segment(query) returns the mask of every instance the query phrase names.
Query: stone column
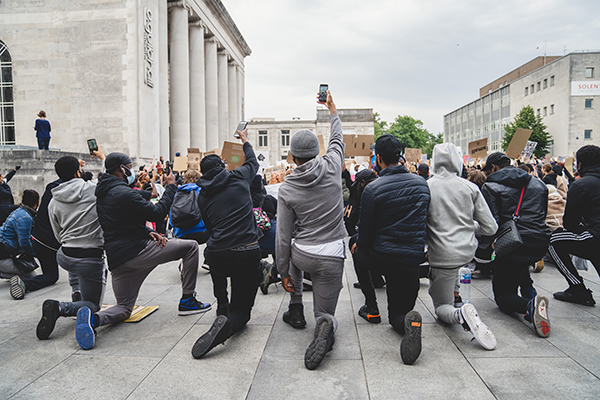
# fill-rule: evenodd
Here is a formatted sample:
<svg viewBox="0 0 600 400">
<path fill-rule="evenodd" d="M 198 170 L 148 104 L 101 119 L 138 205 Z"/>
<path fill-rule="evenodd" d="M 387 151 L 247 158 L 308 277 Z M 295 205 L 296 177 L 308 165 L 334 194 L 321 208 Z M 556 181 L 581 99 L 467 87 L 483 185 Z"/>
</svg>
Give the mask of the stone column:
<svg viewBox="0 0 600 400">
<path fill-rule="evenodd" d="M 219 140 L 219 122 L 218 113 L 219 109 L 218 100 L 218 82 L 217 53 L 218 43 L 214 37 L 206 40 L 204 44 L 205 46 L 205 96 L 206 112 L 206 147 L 208 151 L 220 147 Z"/>
<path fill-rule="evenodd" d="M 169 100 L 168 96 L 169 90 L 168 39 L 168 9 L 166 1 L 159 1 L 158 10 L 158 19 L 159 23 L 158 30 L 158 68 L 159 72 L 158 76 L 159 104 L 160 121 L 159 130 L 159 150 L 160 154 L 156 154 L 156 156 L 163 155 L 166 159 L 173 160 L 174 153 L 170 155 L 169 138 L 169 128 L 170 124 L 169 117 Z"/>
<path fill-rule="evenodd" d="M 186 154 L 187 148 L 190 147 L 190 92 L 189 69 L 189 49 L 188 26 L 188 11 L 184 2 L 171 3 L 169 26 L 170 58 L 170 115 L 171 133 L 170 148 L 172 153 L 179 152 Z"/>
<path fill-rule="evenodd" d="M 240 121 L 238 113 L 238 108 L 237 77 L 237 64 L 234 62 L 230 62 L 228 66 L 228 100 L 229 104 L 228 108 L 229 120 L 229 128 L 232 133 L 237 127 L 238 122 Z"/>
<path fill-rule="evenodd" d="M 238 110 L 240 120 L 249 120 L 249 117 L 246 117 L 245 112 L 245 75 L 244 70 L 242 66 L 238 66 Z"/>
<path fill-rule="evenodd" d="M 205 59 L 204 36 L 204 25 L 199 21 L 190 24 L 189 32 L 190 44 L 190 121 L 191 135 L 190 139 L 191 147 L 198 148 L 202 151 L 206 151 L 206 124 L 205 93 Z"/>
<path fill-rule="evenodd" d="M 224 141 L 228 140 L 231 141 L 231 136 L 233 132 L 230 133 L 229 125 L 228 112 L 229 103 L 228 98 L 228 81 L 227 77 L 228 69 L 228 53 L 225 51 L 220 51 L 217 56 L 218 74 L 218 102 L 219 138 L 219 147 L 222 147 Z"/>
</svg>

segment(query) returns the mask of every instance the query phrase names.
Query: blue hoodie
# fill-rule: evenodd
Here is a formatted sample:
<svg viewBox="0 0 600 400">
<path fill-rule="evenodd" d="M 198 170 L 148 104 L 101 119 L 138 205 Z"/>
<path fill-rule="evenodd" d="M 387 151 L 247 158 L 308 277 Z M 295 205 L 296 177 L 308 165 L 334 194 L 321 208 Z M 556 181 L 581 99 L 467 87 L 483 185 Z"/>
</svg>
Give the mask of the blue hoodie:
<svg viewBox="0 0 600 400">
<path fill-rule="evenodd" d="M 191 228 L 185 229 L 181 229 L 174 226 L 174 236 L 179 238 L 185 235 L 206 231 L 206 228 L 203 220 L 199 220 L 201 221 L 195 226 Z M 177 192 L 189 192 L 193 190 L 199 195 L 200 191 L 200 187 L 195 183 L 189 183 L 181 186 L 177 189 Z M 171 215 L 169 211 L 169 218 Z"/>
</svg>

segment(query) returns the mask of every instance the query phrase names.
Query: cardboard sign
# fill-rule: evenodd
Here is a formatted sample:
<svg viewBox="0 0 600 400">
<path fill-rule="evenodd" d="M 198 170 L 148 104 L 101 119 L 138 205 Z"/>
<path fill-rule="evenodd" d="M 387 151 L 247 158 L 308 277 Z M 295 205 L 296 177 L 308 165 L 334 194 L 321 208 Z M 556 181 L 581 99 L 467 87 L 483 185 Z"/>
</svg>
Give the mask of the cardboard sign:
<svg viewBox="0 0 600 400">
<path fill-rule="evenodd" d="M 345 144 L 345 156 L 349 157 L 356 156 L 370 156 L 371 152 L 370 147 L 374 140 L 374 135 L 343 135 L 343 140 Z"/>
<path fill-rule="evenodd" d="M 537 145 L 537 142 L 529 141 L 528 140 L 523 151 L 521 154 L 523 159 L 530 159 L 532 156 Z"/>
<path fill-rule="evenodd" d="M 404 157 L 408 163 L 413 162 L 416 164 L 420 161 L 422 156 L 421 149 L 417 149 L 407 148 L 406 147 Z"/>
<path fill-rule="evenodd" d="M 294 157 L 290 154 L 292 153 L 288 151 L 288 152 L 287 156 L 286 161 L 288 164 L 292 164 L 294 163 L 293 158 Z"/>
<path fill-rule="evenodd" d="M 573 167 L 574 161 L 573 157 L 567 157 L 565 160 L 565 168 L 568 172 L 572 174 L 573 172 Z"/>
<path fill-rule="evenodd" d="M 188 170 L 187 165 L 188 158 L 186 157 L 175 157 L 175 158 L 172 169 L 175 171 L 180 172 Z"/>
<path fill-rule="evenodd" d="M 473 141 L 468 144 L 468 152 L 472 159 L 482 159 L 486 157 L 488 152 L 487 149 L 487 144 L 488 138 L 484 138 L 479 140 Z"/>
<path fill-rule="evenodd" d="M 223 148 L 221 154 L 222 159 L 226 162 L 226 169 L 229 171 L 233 170 L 241 166 L 245 161 L 245 157 L 243 149 L 243 144 L 239 143 L 224 141 Z"/>
<path fill-rule="evenodd" d="M 188 165 L 188 169 L 193 170 L 200 170 L 200 163 L 202 156 L 201 151 L 197 148 L 188 148 L 187 151 L 188 155 L 187 156 Z"/>
<path fill-rule="evenodd" d="M 217 148 L 206 151 L 201 155 L 204 157 L 211 154 L 215 154 L 220 156 L 221 154 L 221 153 L 220 149 Z"/>
<path fill-rule="evenodd" d="M 508 157 L 512 159 L 516 159 L 522 152 L 526 145 L 532 133 L 532 130 L 525 129 L 521 128 L 518 128 L 513 137 L 509 145 L 506 150 Z"/>
</svg>

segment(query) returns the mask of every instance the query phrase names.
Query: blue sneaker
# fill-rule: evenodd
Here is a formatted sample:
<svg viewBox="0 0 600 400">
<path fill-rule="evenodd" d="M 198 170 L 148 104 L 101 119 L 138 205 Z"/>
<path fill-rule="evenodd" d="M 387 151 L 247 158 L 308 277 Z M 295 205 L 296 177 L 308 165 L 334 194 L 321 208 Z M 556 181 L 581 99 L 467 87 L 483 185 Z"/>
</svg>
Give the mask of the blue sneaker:
<svg viewBox="0 0 600 400">
<path fill-rule="evenodd" d="M 180 299 L 179 308 L 178 307 L 179 312 L 178 315 L 183 316 L 196 314 L 203 313 L 209 311 L 212 307 L 210 303 L 204 303 L 200 302 L 193 296 L 187 299 Z"/>
<path fill-rule="evenodd" d="M 87 350 L 92 349 L 95 343 L 95 332 L 92 326 L 92 313 L 89 307 L 83 307 L 78 310 L 77 314 L 76 329 L 76 339 L 78 343 L 82 349 Z"/>
<path fill-rule="evenodd" d="M 530 300 L 536 297 L 537 296 L 537 292 L 533 286 L 529 286 L 531 287 L 520 287 L 521 297 L 523 297 L 525 299 Z"/>
</svg>

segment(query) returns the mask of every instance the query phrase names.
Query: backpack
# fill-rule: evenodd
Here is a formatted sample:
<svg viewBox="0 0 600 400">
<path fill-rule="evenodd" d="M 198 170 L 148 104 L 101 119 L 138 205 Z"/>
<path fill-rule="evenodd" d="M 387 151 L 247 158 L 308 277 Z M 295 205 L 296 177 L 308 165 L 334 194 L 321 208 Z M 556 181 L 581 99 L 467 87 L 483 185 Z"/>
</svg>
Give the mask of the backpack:
<svg viewBox="0 0 600 400">
<path fill-rule="evenodd" d="M 253 212 L 258 226 L 263 232 L 267 231 L 271 229 L 271 222 L 266 212 L 259 207 L 260 208 L 253 208 Z"/>
<path fill-rule="evenodd" d="M 180 229 L 190 229 L 197 225 L 202 219 L 198 201 L 198 190 L 179 190 L 182 188 L 179 188 L 175 196 L 171 207 L 170 216 L 172 225 Z"/>
</svg>

